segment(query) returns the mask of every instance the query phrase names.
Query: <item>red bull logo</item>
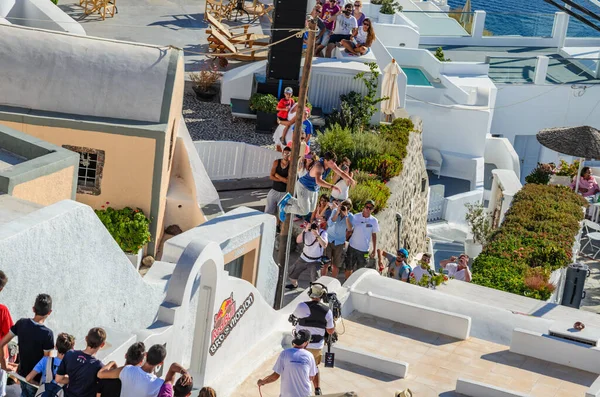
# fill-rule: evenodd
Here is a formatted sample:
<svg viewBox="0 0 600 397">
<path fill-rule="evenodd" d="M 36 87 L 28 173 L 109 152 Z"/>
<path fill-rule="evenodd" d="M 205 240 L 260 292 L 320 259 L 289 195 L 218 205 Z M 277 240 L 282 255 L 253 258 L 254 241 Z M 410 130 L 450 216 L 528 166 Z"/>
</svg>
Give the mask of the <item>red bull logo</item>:
<svg viewBox="0 0 600 397">
<path fill-rule="evenodd" d="M 236 304 L 232 293 L 229 298 L 225 299 L 221 304 L 218 311 L 214 316 L 214 327 L 211 333 L 211 345 L 209 351 L 211 355 L 214 355 L 245 313 L 252 305 L 254 301 L 254 296 L 251 292 L 248 297 L 243 301 L 240 307 L 236 308 Z"/>
</svg>

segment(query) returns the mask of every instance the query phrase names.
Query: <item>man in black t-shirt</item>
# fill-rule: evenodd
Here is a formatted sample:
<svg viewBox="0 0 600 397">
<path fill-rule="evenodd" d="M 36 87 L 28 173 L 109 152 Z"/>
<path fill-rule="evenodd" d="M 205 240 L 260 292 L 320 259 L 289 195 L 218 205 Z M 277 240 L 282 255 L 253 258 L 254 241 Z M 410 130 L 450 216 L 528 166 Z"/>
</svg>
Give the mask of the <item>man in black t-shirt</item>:
<svg viewBox="0 0 600 397">
<path fill-rule="evenodd" d="M 94 356 L 105 344 L 106 338 L 106 333 L 104 329 L 95 327 L 88 332 L 86 339 L 87 346 L 85 350 L 74 350 L 66 353 L 58 369 L 56 377 L 56 382 L 62 384 L 68 384 L 65 388 L 65 397 L 96 397 L 98 387 L 97 382 L 97 373 L 103 366 L 102 362 Z"/>
<path fill-rule="evenodd" d="M 120 379 L 99 379 L 98 384 L 98 394 L 102 397 L 116 397 L 120 396 L 121 390 L 121 383 Z M 145 346 L 143 342 L 136 342 L 129 347 L 125 357 L 126 360 L 125 365 L 140 366 L 144 360 L 145 350 Z"/>
<path fill-rule="evenodd" d="M 17 321 L 0 343 L 0 365 L 4 371 L 8 370 L 6 359 L 4 356 L 4 346 L 8 344 L 15 336 L 18 337 L 18 342 L 20 362 L 17 373 L 23 377 L 27 376 L 35 366 L 45 355 L 49 355 L 54 348 L 54 341 L 53 332 L 43 324 L 52 311 L 52 300 L 50 296 L 46 294 L 41 294 L 37 296 L 33 309 L 35 315 L 33 319 L 23 318 Z M 22 397 L 34 397 L 37 390 L 38 389 L 22 381 L 21 385 Z M 40 381 L 41 375 L 38 375 L 35 380 Z"/>
</svg>

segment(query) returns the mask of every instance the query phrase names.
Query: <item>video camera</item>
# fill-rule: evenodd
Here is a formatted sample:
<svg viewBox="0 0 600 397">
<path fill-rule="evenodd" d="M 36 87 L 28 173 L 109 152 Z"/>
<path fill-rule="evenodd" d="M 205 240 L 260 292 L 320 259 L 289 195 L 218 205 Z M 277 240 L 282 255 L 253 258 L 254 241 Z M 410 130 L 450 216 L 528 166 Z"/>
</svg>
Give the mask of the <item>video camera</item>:
<svg viewBox="0 0 600 397">
<path fill-rule="evenodd" d="M 337 293 L 326 293 L 323 298 L 323 302 L 329 305 L 329 307 L 333 314 L 334 320 L 334 321 L 340 318 L 341 316 L 341 311 L 342 307 L 341 303 L 337 297 Z"/>
</svg>

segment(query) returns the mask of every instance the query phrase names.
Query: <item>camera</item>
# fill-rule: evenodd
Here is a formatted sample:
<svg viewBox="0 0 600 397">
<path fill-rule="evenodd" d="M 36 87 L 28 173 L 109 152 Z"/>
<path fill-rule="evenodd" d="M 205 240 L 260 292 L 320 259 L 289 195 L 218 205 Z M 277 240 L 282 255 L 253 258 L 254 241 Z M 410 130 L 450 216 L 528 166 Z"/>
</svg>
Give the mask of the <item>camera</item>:
<svg viewBox="0 0 600 397">
<path fill-rule="evenodd" d="M 317 230 L 318 228 L 318 224 L 314 222 L 312 224 L 311 222 L 310 229 L 311 230 Z"/>
<path fill-rule="evenodd" d="M 333 293 L 328 293 L 324 295 L 323 300 L 324 303 L 328 304 L 333 314 L 334 320 L 336 320 L 341 317 L 341 310 L 342 306 L 340 301 L 338 299 L 336 293 L 331 292 Z"/>
<path fill-rule="evenodd" d="M 340 211 L 345 212 L 349 209 L 344 205 L 343 204 L 340 208 Z"/>
<path fill-rule="evenodd" d="M 298 318 L 292 314 L 291 314 L 288 319 L 288 323 L 289 322 L 294 326 L 296 326 L 298 323 Z"/>
</svg>

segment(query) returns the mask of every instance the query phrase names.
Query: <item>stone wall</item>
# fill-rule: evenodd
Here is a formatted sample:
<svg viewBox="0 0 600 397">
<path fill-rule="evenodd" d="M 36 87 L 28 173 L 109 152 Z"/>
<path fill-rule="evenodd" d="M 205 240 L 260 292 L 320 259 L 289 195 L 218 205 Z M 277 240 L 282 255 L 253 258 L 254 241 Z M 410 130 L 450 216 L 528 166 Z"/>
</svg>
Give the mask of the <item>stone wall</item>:
<svg viewBox="0 0 600 397">
<path fill-rule="evenodd" d="M 411 261 L 416 253 L 427 251 L 426 235 L 428 196 L 429 183 L 422 153 L 422 124 L 420 119 L 412 117 L 411 119 L 415 125 L 415 131 L 410 134 L 406 157 L 401 175 L 390 180 L 387 185 L 391 191 L 391 195 L 388 201 L 387 208 L 376 215 L 380 225 L 380 232 L 378 236 L 378 248 L 394 253 L 398 248 L 398 232 L 397 213 L 402 216 L 401 236 L 400 241 L 401 246 L 408 249 Z"/>
</svg>

